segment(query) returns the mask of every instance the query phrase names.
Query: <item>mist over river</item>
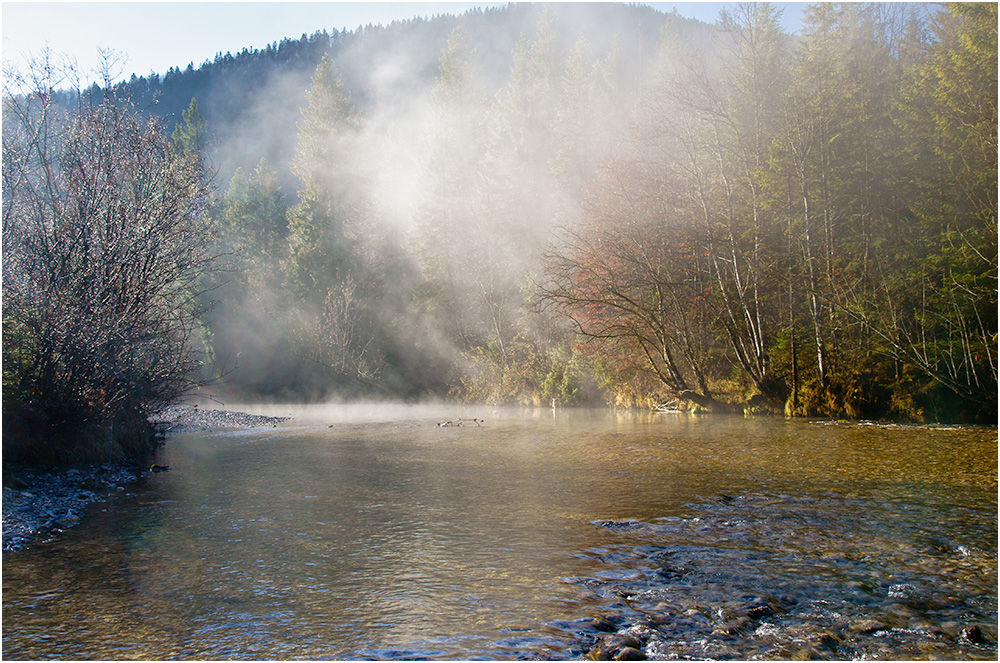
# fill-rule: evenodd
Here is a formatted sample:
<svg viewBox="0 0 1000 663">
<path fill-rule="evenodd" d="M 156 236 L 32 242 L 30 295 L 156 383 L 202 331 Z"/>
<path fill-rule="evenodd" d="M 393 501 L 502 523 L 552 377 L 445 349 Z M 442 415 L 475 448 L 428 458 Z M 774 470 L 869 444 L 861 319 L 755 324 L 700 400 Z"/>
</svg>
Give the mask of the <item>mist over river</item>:
<svg viewBox="0 0 1000 663">
<path fill-rule="evenodd" d="M 150 475 L 110 503 L 93 505 L 81 525 L 50 542 L 3 556 L 3 657 L 9 659 L 567 658 L 634 651 L 650 658 L 997 658 L 997 429 L 913 427 L 589 410 L 522 410 L 449 406 L 392 408 L 240 406 L 248 412 L 294 417 L 274 427 L 171 434 L 154 460 L 173 469 Z"/>
</svg>

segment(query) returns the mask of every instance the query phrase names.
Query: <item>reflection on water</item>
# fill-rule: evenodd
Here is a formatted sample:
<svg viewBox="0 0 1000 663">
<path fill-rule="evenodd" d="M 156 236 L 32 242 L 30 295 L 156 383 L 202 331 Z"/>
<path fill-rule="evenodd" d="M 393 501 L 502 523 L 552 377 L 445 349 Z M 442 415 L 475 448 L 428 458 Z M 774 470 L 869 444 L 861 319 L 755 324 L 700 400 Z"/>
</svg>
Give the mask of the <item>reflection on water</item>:
<svg viewBox="0 0 1000 663">
<path fill-rule="evenodd" d="M 585 653 L 597 638 L 590 621 L 599 613 L 621 628 L 632 627 L 652 657 L 681 657 L 996 657 L 997 445 L 996 430 L 887 427 L 606 412 L 470 410 L 460 416 L 485 419 L 483 426 L 436 427 L 461 413 L 400 408 L 385 414 L 334 408 L 259 412 L 296 416 L 278 428 L 173 436 L 156 460 L 175 469 L 150 477 L 122 500 L 94 508 L 83 524 L 57 541 L 3 558 L 3 656 L 9 658 L 513 658 L 523 654 L 567 658 Z"/>
</svg>

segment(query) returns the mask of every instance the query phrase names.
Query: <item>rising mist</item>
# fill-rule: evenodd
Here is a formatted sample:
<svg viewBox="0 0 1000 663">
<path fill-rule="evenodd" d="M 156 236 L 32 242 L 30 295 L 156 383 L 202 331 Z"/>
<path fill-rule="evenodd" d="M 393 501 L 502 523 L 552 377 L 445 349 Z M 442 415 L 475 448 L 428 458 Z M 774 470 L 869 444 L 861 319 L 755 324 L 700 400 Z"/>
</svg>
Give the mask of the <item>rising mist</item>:
<svg viewBox="0 0 1000 663">
<path fill-rule="evenodd" d="M 206 319 L 208 348 L 220 388 L 247 395 L 280 397 L 468 395 L 487 400 L 540 402 L 552 396 L 537 393 L 537 375 L 517 375 L 519 368 L 543 371 L 547 353 L 567 347 L 566 329 L 530 310 L 530 282 L 541 278 L 541 255 L 557 227 L 573 223 L 585 183 L 624 132 L 635 98 L 635 79 L 654 51 L 626 64 L 621 29 L 638 31 L 640 18 L 653 23 L 644 29 L 655 34 L 664 17 L 647 9 L 601 6 L 592 10 L 522 7 L 506 12 L 479 12 L 375 30 L 368 39 L 339 37 L 347 45 L 313 71 L 272 72 L 256 89 L 243 112 L 219 122 L 211 105 L 204 113 L 212 140 L 204 145 L 222 193 L 217 212 L 224 247 L 233 254 L 226 274 L 211 292 L 215 310 Z M 269 222 L 282 241 L 253 242 Z M 287 211 L 265 221 L 252 215 L 283 204 Z"/>
<path fill-rule="evenodd" d="M 982 7 L 939 11 L 910 5 L 814 6 L 807 10 L 801 35 L 788 34 L 780 25 L 780 5 L 734 5 L 710 25 L 632 5 L 519 5 L 332 35 L 318 33 L 300 43 L 312 57 L 267 70 L 235 109 L 218 101 L 229 87 L 201 89 L 209 158 L 221 196 L 213 212 L 229 262 L 207 293 L 214 303 L 202 333 L 213 388 L 251 398 L 417 398 L 434 395 L 484 402 L 634 405 L 815 415 L 977 419 L 996 415 L 996 142 L 995 39 Z M 971 90 L 964 98 L 942 98 L 942 89 Z"/>
</svg>

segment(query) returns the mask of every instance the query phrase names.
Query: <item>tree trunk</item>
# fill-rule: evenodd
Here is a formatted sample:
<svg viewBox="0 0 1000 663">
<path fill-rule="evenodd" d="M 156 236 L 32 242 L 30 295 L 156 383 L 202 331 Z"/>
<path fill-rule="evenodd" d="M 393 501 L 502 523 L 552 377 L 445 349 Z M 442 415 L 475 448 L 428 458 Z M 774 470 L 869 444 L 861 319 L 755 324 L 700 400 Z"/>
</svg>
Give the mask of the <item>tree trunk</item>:
<svg viewBox="0 0 1000 663">
<path fill-rule="evenodd" d="M 734 413 L 740 411 L 739 408 L 733 406 L 727 403 L 722 402 L 704 394 L 699 393 L 693 390 L 686 390 L 678 393 L 678 397 L 683 400 L 688 401 L 705 408 L 714 413 Z"/>
</svg>

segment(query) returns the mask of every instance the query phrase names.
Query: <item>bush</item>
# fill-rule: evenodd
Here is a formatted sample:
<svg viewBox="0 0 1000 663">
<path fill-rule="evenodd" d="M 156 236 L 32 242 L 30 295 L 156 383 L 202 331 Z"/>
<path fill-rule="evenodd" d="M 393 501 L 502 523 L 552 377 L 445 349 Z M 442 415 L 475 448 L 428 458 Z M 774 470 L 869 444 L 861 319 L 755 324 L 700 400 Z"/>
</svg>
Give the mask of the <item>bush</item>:
<svg viewBox="0 0 1000 663">
<path fill-rule="evenodd" d="M 46 91 L 22 95 L 5 95 L 3 125 L 3 202 L 4 450 L 9 459 L 42 462 L 74 462 L 130 453 L 147 447 L 153 438 L 146 415 L 174 401 L 191 387 L 198 362 L 191 341 L 196 329 L 194 303 L 198 281 L 213 262 L 207 248 L 211 240 L 202 217 L 210 192 L 199 155 L 171 148 L 158 121 L 144 118 L 126 101 L 109 97 L 99 104 L 90 104 L 83 96 L 72 111 L 57 108 Z"/>
<path fill-rule="evenodd" d="M 462 396 L 466 401 L 540 406 L 544 404 L 538 387 L 546 369 L 545 359 L 536 346 L 519 334 L 514 339 L 503 345 L 494 339 L 485 347 L 477 347 L 462 355 L 466 363 L 466 370 L 462 378 Z"/>
</svg>

